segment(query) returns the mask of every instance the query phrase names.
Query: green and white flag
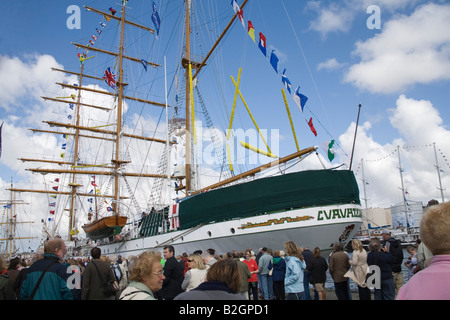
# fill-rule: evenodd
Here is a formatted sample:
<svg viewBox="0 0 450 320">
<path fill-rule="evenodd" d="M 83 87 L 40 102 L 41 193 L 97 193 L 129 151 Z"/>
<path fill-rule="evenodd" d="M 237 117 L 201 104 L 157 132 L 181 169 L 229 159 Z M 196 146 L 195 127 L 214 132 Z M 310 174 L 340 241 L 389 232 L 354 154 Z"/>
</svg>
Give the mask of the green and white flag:
<svg viewBox="0 0 450 320">
<path fill-rule="evenodd" d="M 323 144 L 322 145 L 322 146 L 327 153 L 329 161 L 332 162 L 335 156 L 335 152 L 334 147 L 335 140 L 332 140 L 327 142 Z"/>
</svg>

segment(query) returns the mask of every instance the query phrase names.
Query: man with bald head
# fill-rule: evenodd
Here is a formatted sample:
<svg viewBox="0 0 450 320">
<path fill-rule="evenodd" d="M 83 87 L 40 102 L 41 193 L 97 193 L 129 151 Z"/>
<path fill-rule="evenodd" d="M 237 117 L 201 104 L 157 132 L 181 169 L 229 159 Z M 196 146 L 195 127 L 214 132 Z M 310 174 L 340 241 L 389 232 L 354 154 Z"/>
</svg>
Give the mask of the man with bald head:
<svg viewBox="0 0 450 320">
<path fill-rule="evenodd" d="M 67 272 L 67 267 L 59 262 L 63 261 L 67 251 L 66 246 L 63 240 L 59 238 L 53 238 L 44 245 L 44 258 L 37 261 L 30 267 L 25 279 L 23 280 L 20 296 L 20 300 L 73 300 L 73 295 L 67 284 L 67 280 L 71 274 Z"/>
</svg>

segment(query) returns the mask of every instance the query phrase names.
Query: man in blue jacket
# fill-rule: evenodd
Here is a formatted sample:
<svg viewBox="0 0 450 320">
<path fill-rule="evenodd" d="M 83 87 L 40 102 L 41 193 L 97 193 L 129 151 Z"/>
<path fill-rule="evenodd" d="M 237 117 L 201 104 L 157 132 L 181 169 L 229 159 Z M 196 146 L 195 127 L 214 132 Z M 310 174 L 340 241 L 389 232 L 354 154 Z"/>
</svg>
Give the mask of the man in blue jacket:
<svg viewBox="0 0 450 320">
<path fill-rule="evenodd" d="M 22 284 L 20 300 L 73 300 L 73 295 L 67 284 L 67 280 L 72 273 L 68 273 L 67 267 L 59 262 L 64 260 L 64 257 L 67 251 L 64 240 L 57 238 L 48 241 L 44 247 L 44 258 L 34 263 L 30 268 Z"/>
</svg>

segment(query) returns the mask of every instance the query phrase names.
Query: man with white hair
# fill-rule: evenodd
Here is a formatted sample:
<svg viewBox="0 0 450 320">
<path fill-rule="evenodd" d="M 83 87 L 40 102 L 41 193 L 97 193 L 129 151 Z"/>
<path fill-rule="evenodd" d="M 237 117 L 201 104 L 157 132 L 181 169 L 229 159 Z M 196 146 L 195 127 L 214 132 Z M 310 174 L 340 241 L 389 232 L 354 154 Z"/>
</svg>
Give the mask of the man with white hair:
<svg viewBox="0 0 450 320">
<path fill-rule="evenodd" d="M 20 300 L 73 300 L 73 295 L 71 290 L 68 286 L 67 281 L 70 275 L 67 271 L 67 267 L 60 263 L 64 258 L 67 252 L 66 246 L 63 240 L 59 238 L 53 238 L 46 243 L 44 247 L 44 258 L 37 261 L 30 267 L 22 284 L 20 292 Z"/>
<path fill-rule="evenodd" d="M 217 261 L 214 256 L 215 254 L 215 250 L 213 249 L 207 249 L 206 251 L 202 253 L 202 257 L 206 267 L 208 269 Z"/>
</svg>

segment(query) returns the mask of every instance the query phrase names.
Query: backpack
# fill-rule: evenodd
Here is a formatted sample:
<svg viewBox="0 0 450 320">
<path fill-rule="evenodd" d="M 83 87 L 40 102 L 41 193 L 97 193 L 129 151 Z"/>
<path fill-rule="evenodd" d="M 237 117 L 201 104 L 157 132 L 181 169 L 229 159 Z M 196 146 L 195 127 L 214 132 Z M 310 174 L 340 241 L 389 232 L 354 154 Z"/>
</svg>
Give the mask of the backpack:
<svg viewBox="0 0 450 320">
<path fill-rule="evenodd" d="M 120 282 L 123 276 L 122 272 L 119 265 L 117 263 L 113 265 L 112 266 L 113 272 L 117 281 Z"/>
</svg>

